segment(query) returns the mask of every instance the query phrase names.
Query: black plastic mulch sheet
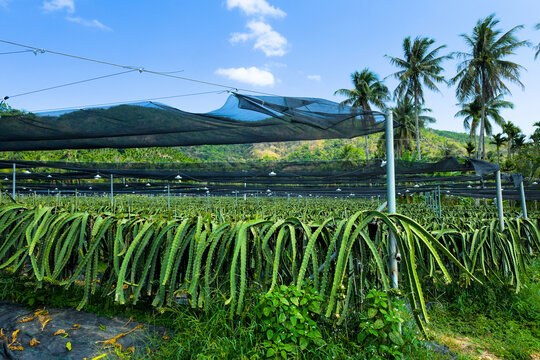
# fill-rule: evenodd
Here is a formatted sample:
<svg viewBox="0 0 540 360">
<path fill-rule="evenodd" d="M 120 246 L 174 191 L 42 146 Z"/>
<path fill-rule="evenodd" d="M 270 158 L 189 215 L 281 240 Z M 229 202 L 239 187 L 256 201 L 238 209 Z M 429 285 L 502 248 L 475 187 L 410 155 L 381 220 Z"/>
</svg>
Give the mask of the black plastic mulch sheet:
<svg viewBox="0 0 540 360">
<path fill-rule="evenodd" d="M 114 352 L 113 345 L 104 345 L 102 342 L 128 332 L 133 331 L 115 341 L 122 346 L 124 352 L 132 346 L 138 354 L 147 354 L 147 346 L 151 348 L 151 341 L 158 336 L 163 336 L 164 330 L 123 319 L 115 318 L 107 318 L 90 313 L 68 309 L 46 309 L 47 313 L 38 318 L 35 313 L 17 304 L 0 301 L 0 328 L 5 336 L 0 336 L 0 359 L 40 360 L 57 359 L 74 359 L 81 360 L 85 358 L 89 360 L 105 353 Z M 17 333 L 16 341 L 12 343 L 12 334 L 17 330 L 21 330 Z M 62 328 L 68 335 L 63 334 L 53 335 Z M 32 339 L 39 341 L 38 345 L 30 346 Z M 68 350 L 67 343 L 71 343 L 71 350 Z M 43 325 L 47 318 L 51 319 L 43 327 Z"/>
</svg>

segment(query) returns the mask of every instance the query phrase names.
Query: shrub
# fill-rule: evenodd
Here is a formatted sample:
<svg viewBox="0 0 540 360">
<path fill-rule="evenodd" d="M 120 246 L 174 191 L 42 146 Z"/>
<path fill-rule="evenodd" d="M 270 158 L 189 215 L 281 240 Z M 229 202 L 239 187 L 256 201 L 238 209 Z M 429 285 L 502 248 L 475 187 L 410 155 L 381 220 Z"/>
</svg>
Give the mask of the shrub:
<svg viewBox="0 0 540 360">
<path fill-rule="evenodd" d="M 322 297 L 309 285 L 299 289 L 294 285 L 287 286 L 282 285 L 266 293 L 259 295 L 256 310 L 256 315 L 259 322 L 258 326 L 264 339 L 262 346 L 267 357 L 273 358 L 278 357 L 287 358 L 294 356 L 307 349 L 324 344 L 316 319 L 321 314 Z"/>
</svg>

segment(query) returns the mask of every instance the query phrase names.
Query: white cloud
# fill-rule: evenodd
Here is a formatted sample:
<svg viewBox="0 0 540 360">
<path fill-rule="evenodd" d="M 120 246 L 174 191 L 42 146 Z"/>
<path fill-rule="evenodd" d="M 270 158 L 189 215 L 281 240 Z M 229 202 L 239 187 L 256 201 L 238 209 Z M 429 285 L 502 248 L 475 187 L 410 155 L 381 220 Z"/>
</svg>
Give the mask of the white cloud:
<svg viewBox="0 0 540 360">
<path fill-rule="evenodd" d="M 309 75 L 308 74 L 307 79 L 317 81 L 321 81 L 321 76 L 319 75 Z"/>
<path fill-rule="evenodd" d="M 270 86 L 274 85 L 275 81 L 274 75 L 271 72 L 254 67 L 245 68 L 244 66 L 239 68 L 220 68 L 216 70 L 216 74 L 224 76 L 232 80 L 259 86 Z"/>
<path fill-rule="evenodd" d="M 47 0 L 43 2 L 43 8 L 48 11 L 53 11 L 66 10 L 70 13 L 73 13 L 75 11 L 74 0 Z"/>
<path fill-rule="evenodd" d="M 287 39 L 277 32 L 268 24 L 262 21 L 258 21 L 252 20 L 247 25 L 249 32 L 245 33 L 233 33 L 230 39 L 231 43 L 244 42 L 253 39 L 255 40 L 254 48 L 263 51 L 266 56 L 282 56 L 286 53 L 287 43 L 288 45 Z"/>
<path fill-rule="evenodd" d="M 232 9 L 237 7 L 241 9 L 245 14 L 250 16 L 253 15 L 278 17 L 285 17 L 286 13 L 280 9 L 275 7 L 271 5 L 265 0 L 227 0 L 227 5 L 228 9 Z"/>
<path fill-rule="evenodd" d="M 103 24 L 99 21 L 95 19 L 91 20 L 84 19 L 80 17 L 69 17 L 69 16 L 65 19 L 71 22 L 80 24 L 84 26 L 89 27 L 97 28 L 101 30 L 109 31 L 112 29 L 111 28 Z"/>
</svg>

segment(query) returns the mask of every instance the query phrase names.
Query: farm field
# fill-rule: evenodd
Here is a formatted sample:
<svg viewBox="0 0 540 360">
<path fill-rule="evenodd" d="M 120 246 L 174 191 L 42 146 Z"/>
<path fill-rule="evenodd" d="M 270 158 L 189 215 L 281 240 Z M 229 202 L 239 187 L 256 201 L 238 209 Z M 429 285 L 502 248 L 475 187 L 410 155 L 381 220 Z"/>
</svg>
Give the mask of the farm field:
<svg viewBox="0 0 540 360">
<path fill-rule="evenodd" d="M 25 1 L 0 0 L 2 77 L 0 92 L 0 360 L 500 360 L 540 360 L 540 124 L 538 113 L 540 41 L 540 1 L 451 1 L 359 2 L 248 0 L 139 2 L 133 7 L 114 1 L 47 0 Z"/>
<path fill-rule="evenodd" d="M 113 210 L 108 197 L 25 197 L 18 204 L 4 201 L 0 208 L 0 234 L 5 240 L 0 248 L 1 287 L 2 298 L 25 302 L 32 307 L 50 301 L 101 313 L 134 316 L 152 323 L 165 324 L 178 332 L 171 340 L 162 340 L 153 356 L 190 358 L 196 354 L 205 358 L 230 358 L 239 350 L 246 359 L 277 355 L 296 358 L 340 358 L 445 357 L 424 344 L 428 337 L 466 358 L 487 355 L 503 358 L 526 358 L 539 352 L 538 323 L 540 313 L 537 256 L 540 246 L 538 213 L 530 209 L 529 220 L 517 219 L 518 209 L 506 209 L 505 230 L 500 233 L 493 203 L 476 207 L 472 201 L 443 196 L 441 218 L 425 205 L 421 195 L 399 200 L 398 215 L 377 212 L 378 199 L 285 198 L 183 197 L 171 200 L 167 211 L 167 197 L 117 196 Z M 387 268 L 389 231 L 395 233 L 399 251 L 399 293 L 391 289 Z M 7 286 L 18 286 L 17 295 L 6 293 Z M 498 323 L 507 317 L 513 318 L 506 329 Z M 477 321 L 485 322 L 483 330 L 474 327 Z M 520 336 L 510 342 L 508 331 Z M 24 279 L 24 287 L 9 279 Z M 209 343 L 201 349 L 204 335 Z M 115 356 L 128 356 L 118 349 Z M 184 330 L 182 321 L 192 324 Z M 218 336 L 224 328 L 227 335 Z"/>
</svg>

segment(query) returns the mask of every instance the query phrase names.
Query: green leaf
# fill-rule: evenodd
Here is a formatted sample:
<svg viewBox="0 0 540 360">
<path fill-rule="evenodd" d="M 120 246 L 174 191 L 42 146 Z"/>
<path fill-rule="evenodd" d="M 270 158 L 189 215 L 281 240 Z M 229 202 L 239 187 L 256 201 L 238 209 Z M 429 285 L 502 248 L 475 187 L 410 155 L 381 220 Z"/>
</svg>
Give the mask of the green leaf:
<svg viewBox="0 0 540 360">
<path fill-rule="evenodd" d="M 392 331 L 394 332 L 390 332 L 388 335 L 391 341 L 395 344 L 399 346 L 402 346 L 404 343 L 403 339 L 399 333 Z"/>
<path fill-rule="evenodd" d="M 267 357 L 274 357 L 276 353 L 274 348 L 269 348 L 266 354 Z"/>
<path fill-rule="evenodd" d="M 379 319 L 377 319 L 374 324 L 374 328 L 378 330 L 378 329 L 382 329 L 384 327 L 384 323 L 383 320 Z"/>
<path fill-rule="evenodd" d="M 372 318 L 376 316 L 378 312 L 378 309 L 374 308 L 369 308 L 368 311 L 368 318 Z"/>
<path fill-rule="evenodd" d="M 66 345 L 67 350 L 70 351 L 72 350 L 72 346 L 71 342 L 67 342 Z"/>
<path fill-rule="evenodd" d="M 294 297 L 290 299 L 293 304 L 297 306 L 299 306 L 299 302 L 297 297 Z"/>
<path fill-rule="evenodd" d="M 266 307 L 263 309 L 263 313 L 267 318 L 270 315 L 271 311 L 272 310 L 268 307 Z"/>
<path fill-rule="evenodd" d="M 272 339 L 274 335 L 274 331 L 270 329 L 268 329 L 266 333 L 268 340 L 272 340 Z"/>
<path fill-rule="evenodd" d="M 283 313 L 281 313 L 278 318 L 280 322 L 285 322 L 286 318 L 286 315 Z"/>
<path fill-rule="evenodd" d="M 306 338 L 302 337 L 301 339 L 300 337 L 300 343 L 299 341 L 300 348 L 302 351 L 306 349 L 308 345 L 308 340 Z"/>
</svg>

